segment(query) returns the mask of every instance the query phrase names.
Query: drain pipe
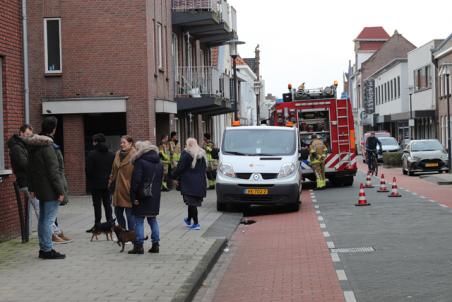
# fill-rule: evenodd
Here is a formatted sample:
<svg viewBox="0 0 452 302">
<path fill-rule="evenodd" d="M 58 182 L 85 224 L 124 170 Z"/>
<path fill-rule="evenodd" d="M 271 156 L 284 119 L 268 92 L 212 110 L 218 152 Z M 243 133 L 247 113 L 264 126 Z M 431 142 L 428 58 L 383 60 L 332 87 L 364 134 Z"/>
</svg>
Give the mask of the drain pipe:
<svg viewBox="0 0 452 302">
<path fill-rule="evenodd" d="M 27 35 L 28 37 L 27 19 L 28 21 L 27 14 L 27 0 L 22 0 L 22 19 L 23 41 L 23 59 L 24 71 L 23 69 L 24 77 L 24 115 L 25 123 L 30 123 L 30 113 L 29 92 L 29 81 L 28 58 L 28 42 Z"/>
</svg>

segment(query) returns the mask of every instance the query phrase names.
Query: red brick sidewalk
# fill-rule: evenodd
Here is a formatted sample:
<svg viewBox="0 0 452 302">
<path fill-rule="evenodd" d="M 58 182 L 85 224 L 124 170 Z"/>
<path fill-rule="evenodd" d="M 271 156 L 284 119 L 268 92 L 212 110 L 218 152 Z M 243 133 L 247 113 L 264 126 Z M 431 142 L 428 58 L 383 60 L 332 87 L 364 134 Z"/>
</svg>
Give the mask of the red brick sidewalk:
<svg viewBox="0 0 452 302">
<path fill-rule="evenodd" d="M 309 191 L 303 191 L 302 197 L 303 201 L 301 211 L 294 213 L 289 213 L 252 217 L 257 223 L 247 226 L 241 225 L 233 236 L 232 241 L 235 251 L 231 263 L 218 287 L 213 301 L 218 302 L 244 301 L 248 302 L 307 301 L 319 302 L 324 301 L 332 302 L 337 301 L 344 301 L 344 295 L 339 283 L 326 243 L 321 231 L 310 196 Z"/>
<path fill-rule="evenodd" d="M 416 193 L 421 196 L 423 196 L 436 201 L 449 207 L 452 208 L 452 186 L 448 185 L 444 186 L 438 185 L 419 178 L 420 177 L 414 176 L 403 175 L 401 168 L 383 168 L 383 166 L 379 166 L 379 173 L 378 177 L 381 177 L 382 172 L 384 174 L 386 182 L 392 183 L 393 177 L 396 177 L 398 186 L 408 190 Z M 358 168 L 365 173 L 368 171 L 367 165 L 361 162 L 358 162 Z M 373 182 L 374 186 L 380 185 L 374 180 Z M 405 194 L 402 191 L 401 194 Z M 391 188 L 389 185 L 389 189 Z"/>
</svg>

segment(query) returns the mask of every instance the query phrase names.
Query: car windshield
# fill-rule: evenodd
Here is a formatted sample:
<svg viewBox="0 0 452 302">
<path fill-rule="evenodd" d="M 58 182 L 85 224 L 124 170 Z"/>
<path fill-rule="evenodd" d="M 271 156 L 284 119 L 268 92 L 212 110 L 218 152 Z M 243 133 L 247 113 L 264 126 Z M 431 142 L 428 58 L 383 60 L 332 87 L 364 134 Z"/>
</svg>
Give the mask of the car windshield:
<svg viewBox="0 0 452 302">
<path fill-rule="evenodd" d="M 391 137 L 380 137 L 378 138 L 382 145 L 390 145 L 397 146 L 398 144 L 398 143 L 395 138 Z"/>
<path fill-rule="evenodd" d="M 423 151 L 439 151 L 443 150 L 443 147 L 439 141 L 435 140 L 430 140 L 426 141 L 423 141 L 413 142 L 411 146 L 411 150 L 414 152 Z"/>
<path fill-rule="evenodd" d="M 295 131 L 279 130 L 271 129 L 254 129 L 232 130 L 226 131 L 223 141 L 223 154 L 244 155 L 290 155 L 295 153 L 296 144 Z"/>
</svg>

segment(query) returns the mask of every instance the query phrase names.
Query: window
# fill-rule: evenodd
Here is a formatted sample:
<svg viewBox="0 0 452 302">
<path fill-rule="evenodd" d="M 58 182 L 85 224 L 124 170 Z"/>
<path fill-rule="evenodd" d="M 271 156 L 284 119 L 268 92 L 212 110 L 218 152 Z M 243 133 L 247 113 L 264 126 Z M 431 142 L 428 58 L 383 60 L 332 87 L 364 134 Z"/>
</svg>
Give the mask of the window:
<svg viewBox="0 0 452 302">
<path fill-rule="evenodd" d="M 1 56 L 0 59 L 0 132 L 1 136 L 0 143 L 0 172 L 4 171 L 5 167 L 4 156 L 4 141 L 3 136 L 4 138 L 3 119 L 3 69 L 3 60 Z"/>
<path fill-rule="evenodd" d="M 173 65 L 173 69 L 175 77 L 174 77 L 177 82 L 179 79 L 179 59 L 178 38 L 177 34 L 173 33 L 172 36 L 172 51 Z"/>
<path fill-rule="evenodd" d="M 159 23 L 157 23 L 156 39 L 157 53 L 157 58 L 158 66 L 159 70 L 163 70 L 164 67 L 163 62 L 163 40 L 162 25 Z"/>
<path fill-rule="evenodd" d="M 401 95 L 401 89 L 400 84 L 401 86 L 400 80 L 400 76 L 398 76 L 397 79 L 398 86 L 398 90 L 397 92 L 399 99 Z"/>
<path fill-rule="evenodd" d="M 428 65 L 413 71 L 415 72 L 414 73 L 414 85 L 415 91 L 418 91 L 427 89 L 431 88 L 432 85 L 431 80 L 431 69 L 430 65 Z"/>
<path fill-rule="evenodd" d="M 62 59 L 61 36 L 61 18 L 45 18 L 44 21 L 44 37 L 45 59 L 45 72 L 50 74 L 53 73 L 62 73 Z"/>
</svg>

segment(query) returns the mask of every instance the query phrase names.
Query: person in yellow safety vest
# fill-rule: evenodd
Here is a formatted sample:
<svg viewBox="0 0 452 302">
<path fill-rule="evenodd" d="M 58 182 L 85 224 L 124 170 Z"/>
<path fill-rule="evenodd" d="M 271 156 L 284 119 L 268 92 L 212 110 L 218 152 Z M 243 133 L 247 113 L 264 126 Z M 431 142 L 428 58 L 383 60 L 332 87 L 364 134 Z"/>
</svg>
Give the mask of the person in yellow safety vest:
<svg viewBox="0 0 452 302">
<path fill-rule="evenodd" d="M 174 130 L 170 135 L 170 139 L 169 144 L 171 159 L 171 170 L 174 171 L 180 159 L 181 154 L 181 150 L 180 145 L 178 141 L 177 133 Z M 173 188 L 175 188 L 174 183 L 173 181 Z"/>
<path fill-rule="evenodd" d="M 314 169 L 316 177 L 316 189 L 323 189 L 326 187 L 325 172 L 325 161 L 327 154 L 327 148 L 324 143 L 318 135 L 314 135 L 309 148 L 310 154 L 310 166 Z"/>
<path fill-rule="evenodd" d="M 164 170 L 163 172 L 162 187 L 162 191 L 169 191 L 168 186 L 167 184 L 169 171 L 171 163 L 171 157 L 169 145 L 168 140 L 168 135 L 164 135 L 161 137 L 161 141 L 159 145 L 159 155 L 163 165 Z"/>
<path fill-rule="evenodd" d="M 215 157 L 213 153 L 214 153 L 216 148 L 215 147 L 213 142 L 211 142 L 211 137 L 209 133 L 205 133 L 204 136 L 204 141 L 203 148 L 206 152 L 206 156 L 208 161 L 207 170 L 208 187 L 209 189 L 213 189 L 215 188 L 216 180 L 216 173 L 218 165 L 218 161 Z"/>
</svg>

